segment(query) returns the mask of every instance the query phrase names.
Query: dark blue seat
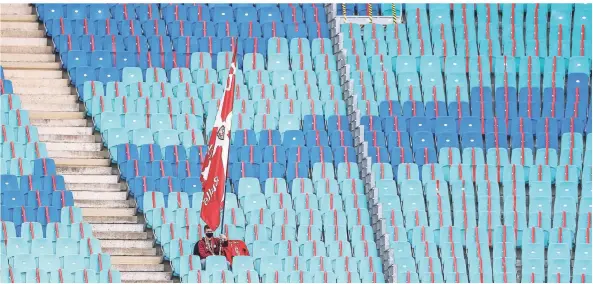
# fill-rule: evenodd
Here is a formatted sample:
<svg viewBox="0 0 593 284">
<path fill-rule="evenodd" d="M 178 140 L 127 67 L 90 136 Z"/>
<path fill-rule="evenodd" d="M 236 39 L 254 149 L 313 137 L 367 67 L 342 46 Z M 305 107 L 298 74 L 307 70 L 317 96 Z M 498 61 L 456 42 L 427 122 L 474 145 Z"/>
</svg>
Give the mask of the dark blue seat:
<svg viewBox="0 0 593 284">
<path fill-rule="evenodd" d="M 98 71 L 97 76 L 97 80 L 105 84 L 109 82 L 116 81 L 121 81 L 121 71 L 114 67 L 109 67 L 107 68 L 97 68 Z"/>
<path fill-rule="evenodd" d="M 294 179 L 297 178 L 309 178 L 309 165 L 308 163 L 300 162 L 288 162 L 286 168 L 286 179 L 288 184 L 291 184 Z"/>
<path fill-rule="evenodd" d="M 148 52 L 149 48 L 148 42 L 146 37 L 143 35 L 136 35 L 132 36 L 124 36 L 123 39 L 126 51 L 135 52 L 136 54 L 146 52 Z"/>
<path fill-rule="evenodd" d="M 286 37 L 286 33 L 285 26 L 280 22 L 270 22 L 266 23 L 261 23 L 261 28 L 262 32 L 261 37 L 265 38 L 280 37 Z"/>
<path fill-rule="evenodd" d="M 468 102 L 452 102 L 448 104 L 448 111 L 450 115 L 458 118 L 460 117 L 469 116 L 470 114 L 470 106 Z"/>
<path fill-rule="evenodd" d="M 12 207 L 16 207 L 25 206 L 26 205 L 24 192 L 18 191 L 7 191 L 1 193 L 2 197 L 2 205 L 5 206 Z"/>
<path fill-rule="evenodd" d="M 361 116 L 360 124 L 364 126 L 366 131 L 382 131 L 381 121 L 382 121 L 379 116 L 371 116 L 363 115 L 365 116 Z M 329 126 L 328 129 L 330 128 Z"/>
<path fill-rule="evenodd" d="M 189 148 L 189 161 L 192 163 L 201 163 L 206 156 L 207 152 L 207 146 L 203 145 L 199 146 L 195 145 Z"/>
<path fill-rule="evenodd" d="M 511 148 L 529 148 L 533 150 L 534 146 L 534 138 L 532 133 L 511 132 Z M 503 141 L 499 139 L 499 143 Z M 501 146 L 499 146 L 499 148 L 504 148 Z"/>
<path fill-rule="evenodd" d="M 220 40 L 221 44 L 221 51 L 224 52 L 232 52 L 232 47 L 237 44 L 237 54 L 238 58 L 242 58 L 244 53 L 244 40 L 233 37 L 224 37 Z M 242 60 L 237 60 L 238 67 L 242 70 Z M 228 62 L 232 61 L 231 60 L 232 54 L 229 54 Z M 216 55 L 213 59 L 214 64 L 217 57 Z M 230 67 L 230 63 L 229 64 Z"/>
<path fill-rule="evenodd" d="M 148 173 L 149 176 L 158 177 L 172 176 L 176 176 L 173 169 L 172 164 L 163 160 L 159 160 L 151 162 L 150 162 L 146 164 L 147 169 Z"/>
<path fill-rule="evenodd" d="M 142 195 L 145 193 L 143 192 L 155 191 L 156 183 L 157 179 L 156 177 L 144 176 L 138 176 L 131 179 L 128 182 L 128 183 L 130 190 L 131 195 L 137 198 Z"/>
<path fill-rule="evenodd" d="M 124 144 L 120 144 L 116 146 L 117 159 L 117 163 L 120 164 L 123 162 L 133 159 L 139 159 L 139 154 L 137 145 L 128 143 Z"/>
<path fill-rule="evenodd" d="M 166 25 L 165 21 L 156 19 L 151 19 L 153 20 L 146 20 L 142 22 L 142 29 L 144 33 L 147 37 L 155 35 L 166 35 L 167 31 L 166 29 Z"/>
<path fill-rule="evenodd" d="M 515 132 L 534 133 L 534 120 L 527 118 L 519 117 L 508 121 L 510 122 L 509 123 L 509 132 L 511 133 Z"/>
<path fill-rule="evenodd" d="M 469 117 L 471 116 L 465 116 L 467 117 L 462 117 L 460 121 L 457 123 L 459 123 L 458 128 L 459 126 L 459 133 L 462 134 L 469 132 L 477 132 L 482 133 L 482 123 L 480 118 L 475 116 Z"/>
<path fill-rule="evenodd" d="M 7 175 L 1 175 L 0 178 L 1 182 L 0 183 L 0 188 L 2 192 L 11 191 L 17 191 L 19 190 L 19 186 L 17 178 L 15 175 L 11 175 L 5 174 Z"/>
<path fill-rule="evenodd" d="M 92 21 L 88 21 L 88 27 L 86 28 L 89 32 L 86 31 L 83 25 L 83 34 L 92 33 L 90 31 L 92 29 L 94 30 L 94 34 L 101 36 L 110 36 L 120 34 L 118 27 L 118 21 L 110 19 L 100 19 Z"/>
<path fill-rule="evenodd" d="M 403 117 L 409 118 L 414 117 L 424 117 L 425 115 L 424 103 L 417 101 L 411 102 L 413 101 L 405 101 L 402 107 L 402 113 Z"/>
<path fill-rule="evenodd" d="M 120 174 L 122 178 L 127 181 L 139 176 L 150 176 L 150 172 L 149 167 L 147 162 L 143 162 L 140 160 L 130 160 L 125 162 L 120 165 Z"/>
<path fill-rule="evenodd" d="M 240 178 L 249 177 L 257 178 L 259 174 L 259 166 L 260 165 L 240 162 L 239 163 L 235 163 L 230 166 L 230 170 L 229 173 L 230 179 L 235 187 L 236 189 L 236 185 L 237 185 Z"/>
<path fill-rule="evenodd" d="M 440 101 L 434 102 L 435 101 L 430 101 L 425 103 L 425 115 L 430 118 L 437 118 L 443 116 L 447 116 L 448 114 L 447 106 L 445 102 Z"/>
<path fill-rule="evenodd" d="M 51 192 L 34 190 L 35 191 L 30 191 L 26 192 L 26 202 L 25 206 L 33 207 L 50 206 L 52 205 L 52 198 L 50 197 L 50 193 Z M 55 206 L 58 206 L 57 202 Z M 64 206 L 59 206 L 62 207 Z"/>
<path fill-rule="evenodd" d="M 237 23 L 233 22 L 218 22 L 220 23 L 216 23 L 216 35 L 218 38 L 227 37 L 237 37 L 239 36 L 239 32 Z"/>
<path fill-rule="evenodd" d="M 484 144 L 482 136 L 482 134 L 477 132 L 468 132 L 461 135 L 461 147 L 462 149 L 469 148 L 479 148 L 483 149 L 484 148 Z M 504 139 L 506 140 L 506 135 Z"/>
<path fill-rule="evenodd" d="M 549 133 L 547 134 L 551 137 L 557 138 L 556 137 L 560 136 L 561 125 L 558 119 L 547 117 L 544 118 L 534 119 L 535 125 L 535 131 L 536 135 L 540 133 Z"/>
<path fill-rule="evenodd" d="M 547 117 L 564 118 L 564 88 L 556 88 L 545 88 L 543 91 L 542 104 L 542 108 L 541 117 Z"/>
<path fill-rule="evenodd" d="M 387 117 L 400 116 L 402 115 L 402 109 L 401 105 L 399 101 L 389 100 L 391 101 L 383 101 L 379 103 L 379 113 L 380 117 L 385 118 Z"/>
<path fill-rule="evenodd" d="M 289 6 L 285 4 L 281 4 L 280 7 L 282 18 L 287 22 L 292 22 L 303 23 L 304 18 L 303 16 L 303 12 L 300 6 L 298 5 L 291 5 Z"/>
<path fill-rule="evenodd" d="M 384 133 L 381 131 L 365 131 L 364 134 L 364 140 L 368 142 L 369 146 L 376 147 L 385 147 L 386 145 L 386 141 Z"/>
<path fill-rule="evenodd" d="M 305 24 L 295 23 L 288 23 L 283 25 L 286 32 L 286 37 L 289 41 L 294 38 L 306 38 L 308 37 L 307 28 Z"/>
<path fill-rule="evenodd" d="M 451 116 L 442 116 L 444 117 L 439 117 L 435 118 L 433 122 L 432 122 L 434 130 L 433 132 L 438 134 L 444 132 L 454 133 L 458 133 L 457 122 L 455 118 Z"/>
<path fill-rule="evenodd" d="M 249 129 L 242 129 L 244 130 L 239 130 L 234 132 L 232 141 L 233 145 L 240 146 L 253 145 L 257 145 L 257 141 L 255 132 L 253 130 Z"/>
<path fill-rule="evenodd" d="M 284 178 L 286 172 L 286 168 L 283 164 L 275 163 L 262 163 L 259 167 L 259 179 L 262 184 L 269 178 Z"/>
<path fill-rule="evenodd" d="M 117 52 L 116 55 L 115 65 L 118 69 L 122 69 L 125 67 L 137 67 L 138 65 L 136 53 L 127 51 L 123 51 L 121 52 Z M 117 75 L 117 80 L 111 79 L 111 81 L 119 81 L 119 75 Z M 104 69 L 100 69 L 99 72 L 100 72 Z"/>
<path fill-rule="evenodd" d="M 136 13 L 137 17 L 140 21 L 154 20 L 159 18 L 160 17 L 158 8 L 157 4 L 137 4 L 135 8 Z"/>
<path fill-rule="evenodd" d="M 501 133 L 505 133 L 505 135 L 508 135 L 507 123 L 504 118 L 492 117 L 493 118 L 488 118 L 484 120 L 484 131 L 485 133 L 494 132 Z M 477 130 L 473 132 L 479 132 Z M 510 121 L 509 119 L 509 123 L 510 125 Z"/>
<path fill-rule="evenodd" d="M 210 12 L 212 21 L 216 23 L 223 22 L 234 22 L 234 12 L 232 8 L 228 6 L 217 5 L 212 8 L 211 8 Z"/>
<path fill-rule="evenodd" d="M 391 131 L 398 131 L 407 132 L 408 127 L 407 126 L 407 120 L 403 117 L 393 116 L 389 116 L 391 117 L 386 117 L 382 119 L 381 123 L 382 123 L 383 130 L 387 133 Z"/>
<path fill-rule="evenodd" d="M 263 55 L 267 55 L 267 38 L 262 38 L 256 37 L 254 38 L 247 38 L 243 40 L 243 50 L 245 54 L 250 53 L 259 53 Z"/>
<path fill-rule="evenodd" d="M 437 163 L 437 156 L 436 152 L 434 148 L 430 148 L 427 147 L 423 148 L 416 148 L 414 151 L 414 158 L 415 156 L 414 162 L 420 167 L 425 164 L 436 163 Z"/>
<path fill-rule="evenodd" d="M 287 161 L 286 148 L 282 146 L 274 145 L 272 146 L 266 146 L 262 148 L 263 152 L 263 157 L 262 161 L 264 162 L 268 162 L 279 163 L 285 165 Z"/>
<path fill-rule="evenodd" d="M 414 159 L 414 157 L 410 148 L 408 147 L 394 147 L 390 149 L 391 164 L 394 169 L 400 164 L 403 163 L 413 163 Z"/>
<path fill-rule="evenodd" d="M 210 21 L 211 19 L 209 6 L 205 4 L 196 4 L 198 5 L 190 6 L 187 10 L 187 20 L 191 22 L 195 22 Z"/>
<path fill-rule="evenodd" d="M 45 23 L 46 33 L 48 36 L 63 35 L 70 34 L 74 34 L 74 30 L 73 25 L 74 25 L 73 20 L 70 20 L 62 18 L 56 18 L 54 19 L 50 19 Z"/>
<path fill-rule="evenodd" d="M 161 7 L 161 13 L 164 20 L 168 23 L 170 23 L 174 21 L 185 20 L 187 19 L 187 7 L 188 6 L 175 4 L 176 5 L 171 5 L 163 7 Z"/>
<path fill-rule="evenodd" d="M 341 147 L 346 147 L 344 146 L 352 147 L 354 146 L 352 133 L 349 131 L 333 131 L 331 132 L 330 133 L 330 143 L 332 148 Z"/>
<path fill-rule="evenodd" d="M 248 145 L 250 146 L 243 146 L 238 149 L 239 153 L 239 162 L 254 163 L 258 164 L 262 163 L 262 153 L 261 148 L 253 145 Z"/>
<path fill-rule="evenodd" d="M 390 148 L 401 147 L 410 148 L 410 139 L 409 134 L 408 132 L 394 131 L 388 131 L 387 134 L 387 147 Z"/>
<path fill-rule="evenodd" d="M 508 142 L 507 135 L 506 133 L 498 132 L 499 133 L 493 132 L 486 132 L 484 136 L 485 136 L 485 141 L 486 149 L 497 148 L 508 148 Z M 462 136 L 464 135 L 463 133 Z"/>
<path fill-rule="evenodd" d="M 63 190 L 59 191 L 54 191 L 51 195 L 51 204 L 52 206 L 61 208 L 69 206 L 74 206 L 73 193 L 70 191 Z"/>
<path fill-rule="evenodd" d="M 35 159 L 33 162 L 33 175 L 41 176 L 54 175 L 56 174 L 56 167 L 55 162 L 53 159 L 43 158 L 41 159 Z"/>
<path fill-rule="evenodd" d="M 541 100 L 542 94 L 540 88 L 532 88 L 524 87 L 520 88 L 518 98 L 518 116 L 536 118 L 540 117 L 542 112 L 541 107 Z"/>
<path fill-rule="evenodd" d="M 334 147 L 333 149 L 334 163 L 337 164 L 347 162 L 356 162 L 356 153 L 354 147 L 349 146 L 347 147 Z"/>
<path fill-rule="evenodd" d="M 170 39 L 168 36 L 158 35 L 148 36 L 148 43 L 151 51 L 156 51 L 159 53 L 168 53 L 172 51 L 173 47 Z"/>
<path fill-rule="evenodd" d="M 198 37 L 192 36 L 187 36 L 187 31 L 186 29 L 185 36 L 181 36 L 173 37 L 173 49 L 179 52 L 189 53 L 198 52 L 199 48 L 198 43 Z"/>
<path fill-rule="evenodd" d="M 571 117 L 573 118 L 564 118 L 562 121 L 561 130 L 561 134 L 574 132 L 575 133 L 583 133 L 585 130 L 585 121 L 579 118 L 577 118 Z"/>
<path fill-rule="evenodd" d="M 326 23 L 316 22 L 309 22 L 305 25 L 307 25 L 308 35 L 308 39 L 311 41 L 317 38 L 329 38 L 330 36 L 329 29 Z"/>
<path fill-rule="evenodd" d="M 309 164 L 310 160 L 308 147 L 307 147 L 300 145 L 294 145 L 296 146 L 288 147 L 286 153 L 287 157 L 287 164 L 296 163 L 305 163 Z"/>
<path fill-rule="evenodd" d="M 206 52 L 211 54 L 212 55 L 216 54 L 221 51 L 221 48 L 220 41 L 218 38 L 211 36 L 207 36 L 209 37 L 200 38 L 198 41 L 199 51 L 202 52 Z"/>
<path fill-rule="evenodd" d="M 349 124 L 348 117 L 345 115 L 332 115 L 327 118 L 327 126 L 328 132 L 345 130 L 349 130 Z M 380 126 L 380 120 L 379 122 L 378 126 Z"/>
<path fill-rule="evenodd" d="M 259 22 L 263 24 L 265 23 L 278 22 L 282 22 L 282 15 L 279 8 L 277 7 L 261 7 L 259 11 Z M 288 18 L 284 20 L 287 22 L 290 22 L 289 18 Z"/>
<path fill-rule="evenodd" d="M 120 34 L 124 36 L 137 36 L 144 37 L 142 29 L 142 25 L 140 21 L 135 19 L 131 19 L 123 21 L 122 21 L 118 23 L 118 29 Z"/>
<path fill-rule="evenodd" d="M 22 223 L 27 222 L 36 222 L 38 214 L 36 213 L 38 212 L 37 207 L 32 207 L 21 205 L 23 206 L 15 207 L 11 207 L 13 208 L 8 210 L 12 215 L 12 222 L 14 223 L 16 231 L 19 232 L 21 231 L 21 227 Z"/>
<path fill-rule="evenodd" d="M 180 145 L 170 145 L 165 147 L 165 161 L 172 162 L 187 160 L 187 154 L 184 147 Z"/>
<path fill-rule="evenodd" d="M 435 134 L 436 138 L 436 141 L 437 149 L 445 148 L 449 147 L 454 148 L 459 148 L 459 138 L 457 133 L 451 132 L 443 132 Z"/>
<path fill-rule="evenodd" d="M 333 154 L 330 148 L 326 146 L 327 147 L 320 146 L 310 147 L 310 162 L 312 166 L 314 163 L 323 162 L 333 162 Z"/>
<path fill-rule="evenodd" d="M 324 130 L 308 130 L 310 131 L 306 131 L 305 138 L 306 144 L 308 147 L 319 146 L 324 146 L 328 147 L 329 146 L 328 141 L 329 143 L 328 133 Z"/>
<path fill-rule="evenodd" d="M 108 51 L 95 51 L 90 54 L 90 61 L 92 65 L 98 68 L 108 68 L 113 67 L 113 62 L 114 64 L 113 58 L 114 58 L 112 53 Z"/>
<path fill-rule="evenodd" d="M 66 190 L 64 177 L 61 175 L 49 175 L 47 176 L 41 176 L 40 178 L 42 186 L 41 185 L 41 190 L 46 191 L 59 191 Z M 37 183 L 36 182 L 36 176 L 33 176 L 33 184 Z"/>
<path fill-rule="evenodd" d="M 493 99 L 492 92 L 491 88 L 487 87 L 479 88 L 481 87 L 473 87 L 470 92 L 470 106 L 472 111 L 472 115 L 475 116 L 489 118 L 494 116 L 493 109 Z"/>
<path fill-rule="evenodd" d="M 500 87 L 495 89 L 495 115 L 499 118 L 503 119 L 508 117 L 509 118 L 513 118 L 517 117 L 518 113 L 517 104 L 518 103 L 517 96 L 517 92 L 516 88 L 512 87 L 504 88 L 506 87 Z"/>
<path fill-rule="evenodd" d="M 300 146 L 305 145 L 305 139 L 304 134 L 302 131 L 298 130 L 289 130 L 284 132 L 282 141 L 282 145 L 287 148 L 293 146 Z M 272 144 L 268 143 L 269 136 L 266 131 L 265 131 L 260 132 L 260 133 L 259 146 L 273 145 L 275 144 Z M 263 135 L 268 137 L 263 137 L 266 139 L 261 139 Z"/>
<path fill-rule="evenodd" d="M 181 181 L 182 191 L 187 193 L 190 197 L 191 196 L 195 193 L 200 192 L 202 192 L 202 186 L 201 182 L 200 177 L 189 177 L 187 178 L 186 178 Z"/>
<path fill-rule="evenodd" d="M 156 144 L 144 144 L 146 145 L 141 145 L 139 150 L 140 156 L 140 161 L 145 162 L 150 162 L 160 160 L 164 159 L 163 158 L 160 146 Z"/>
<path fill-rule="evenodd" d="M 389 152 L 388 154 L 387 148 L 383 147 L 375 146 L 369 146 L 368 149 L 368 155 L 371 159 L 372 163 L 389 163 L 390 161 Z"/>
<path fill-rule="evenodd" d="M 34 190 L 42 190 L 43 188 L 43 183 L 42 176 L 26 175 L 19 177 L 19 190 L 23 191 L 24 192 Z"/>
<path fill-rule="evenodd" d="M 61 210 L 62 208 L 58 206 L 43 206 L 33 210 L 36 215 L 35 218 L 36 222 L 40 222 L 44 229 L 49 223 L 60 222 L 61 216 Z M 65 222 L 70 222 L 66 220 L 65 220 Z M 31 222 L 31 220 L 27 221 Z"/>
<path fill-rule="evenodd" d="M 305 115 L 303 119 L 303 125 L 302 127 L 303 131 L 317 130 L 318 131 L 326 130 L 325 121 L 325 119 L 323 115 Z"/>
<path fill-rule="evenodd" d="M 417 131 L 412 134 L 412 148 L 415 150 L 421 148 L 429 148 L 434 149 L 435 145 L 433 135 L 431 132 L 423 131 Z"/>
<path fill-rule="evenodd" d="M 155 191 L 161 192 L 165 198 L 172 192 L 180 192 L 182 191 L 182 187 L 181 178 L 174 177 L 170 176 L 165 176 L 167 177 L 163 177 L 156 179 L 156 182 Z"/>
<path fill-rule="evenodd" d="M 112 5 L 110 10 L 111 12 L 111 17 L 115 20 L 126 20 L 135 19 L 137 18 L 136 13 L 134 9 L 134 5 L 130 4 L 114 4 L 116 5 Z"/>
<path fill-rule="evenodd" d="M 193 24 L 192 33 L 192 35 L 200 38 L 205 37 L 215 37 L 216 35 L 216 27 L 214 23 L 209 21 L 200 21 Z"/>
</svg>

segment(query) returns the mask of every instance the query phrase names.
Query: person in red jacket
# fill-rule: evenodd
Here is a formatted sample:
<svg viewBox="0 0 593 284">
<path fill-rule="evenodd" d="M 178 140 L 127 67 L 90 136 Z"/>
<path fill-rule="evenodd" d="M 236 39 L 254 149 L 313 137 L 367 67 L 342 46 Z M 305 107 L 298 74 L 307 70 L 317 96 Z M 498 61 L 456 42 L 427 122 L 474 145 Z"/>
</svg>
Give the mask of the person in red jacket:
<svg viewBox="0 0 593 284">
<path fill-rule="evenodd" d="M 208 225 L 204 225 L 205 237 L 198 241 L 194 248 L 194 255 L 199 255 L 202 265 L 202 269 L 205 269 L 205 262 L 207 257 L 214 255 L 225 255 L 224 250 L 228 244 L 226 236 L 222 233 L 219 238 L 214 237 L 212 229 Z"/>
</svg>

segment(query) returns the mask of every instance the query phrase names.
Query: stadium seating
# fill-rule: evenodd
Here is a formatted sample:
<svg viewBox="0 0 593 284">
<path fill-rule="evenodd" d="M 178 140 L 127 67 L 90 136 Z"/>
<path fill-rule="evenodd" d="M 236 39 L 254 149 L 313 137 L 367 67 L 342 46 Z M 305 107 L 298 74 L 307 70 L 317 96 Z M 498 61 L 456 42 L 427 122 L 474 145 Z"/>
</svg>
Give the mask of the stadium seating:
<svg viewBox="0 0 593 284">
<path fill-rule="evenodd" d="M 37 10 L 63 66 L 118 169 L 163 254 L 183 282 L 534 282 L 591 281 L 591 254 L 580 253 L 590 249 L 591 207 L 591 71 L 590 4 L 375 4 L 351 3 L 326 6 L 319 4 L 182 4 L 37 5 Z M 4 95 L 1 101 L 7 123 L 2 132 L 3 198 L 12 205 L 1 210 L 12 218 L 6 227 L 9 254 L 28 239 L 35 241 L 36 225 L 30 226 L 30 216 L 42 216 L 39 208 L 77 224 L 77 209 L 70 209 L 71 196 L 54 192 L 64 189 L 44 151 L 16 96 Z M 193 246 L 202 235 L 201 204 L 203 196 L 200 174 L 210 132 L 224 91 L 234 45 L 238 51 L 238 64 L 223 226 L 215 233 L 246 241 L 251 255 L 235 259 L 229 270 L 220 258 L 209 257 L 203 270 L 191 255 Z M 386 17 L 390 24 L 343 22 L 344 16 Z M 80 253 L 93 251 L 93 239 L 74 234 Z M 119 276 L 93 267 L 83 267 L 101 279 Z M 4 80 L 0 88 L 11 90 L 12 83 Z M 405 23 L 392 23 L 392 18 L 403 16 Z M 25 194 L 23 186 L 40 190 Z M 26 270 L 19 277 L 30 277 Z"/>
</svg>

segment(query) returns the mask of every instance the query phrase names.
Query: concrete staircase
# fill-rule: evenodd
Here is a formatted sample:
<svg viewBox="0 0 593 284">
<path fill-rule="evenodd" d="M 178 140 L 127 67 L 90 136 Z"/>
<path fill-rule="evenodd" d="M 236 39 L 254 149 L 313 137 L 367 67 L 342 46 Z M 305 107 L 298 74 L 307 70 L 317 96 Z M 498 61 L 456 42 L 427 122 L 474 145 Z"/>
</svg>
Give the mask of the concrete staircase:
<svg viewBox="0 0 593 284">
<path fill-rule="evenodd" d="M 136 206 L 134 200 L 128 198 L 126 185 L 119 182 L 117 169 L 111 166 L 108 151 L 102 145 L 100 135 L 94 132 L 91 120 L 85 117 L 84 106 L 78 102 L 75 89 L 69 86 L 67 76 L 61 69 L 59 59 L 53 52 L 52 41 L 45 37 L 43 27 L 38 22 L 33 7 L 26 4 L 1 4 L 0 9 L 0 64 L 4 67 L 5 76 L 13 82 L 15 94 L 19 95 L 22 101 L 23 108 L 30 111 L 31 123 L 38 128 L 41 141 L 46 143 L 49 156 L 56 161 L 57 173 L 64 176 L 67 189 L 73 192 L 76 206 L 81 207 L 86 222 L 92 224 L 95 237 L 101 240 L 103 252 L 111 254 L 113 267 L 122 273 L 122 282 L 172 282 L 169 264 L 163 263 L 160 249 L 154 248 L 154 240 L 152 232 L 146 232 L 143 216 L 136 216 Z"/>
</svg>

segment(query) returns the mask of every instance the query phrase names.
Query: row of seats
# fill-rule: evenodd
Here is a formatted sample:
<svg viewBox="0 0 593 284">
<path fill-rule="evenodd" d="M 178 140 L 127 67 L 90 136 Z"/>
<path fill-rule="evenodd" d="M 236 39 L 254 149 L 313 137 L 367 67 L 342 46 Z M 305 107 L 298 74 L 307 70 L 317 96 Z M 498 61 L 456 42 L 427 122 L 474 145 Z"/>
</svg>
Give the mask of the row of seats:
<svg viewBox="0 0 593 284">
<path fill-rule="evenodd" d="M 19 177 L 15 175 L 1 175 L 0 178 L 2 181 L 0 184 L 2 192 L 11 191 L 20 191 L 24 193 L 35 190 L 45 191 L 47 192 L 65 190 L 65 186 L 64 177 L 60 175 L 24 175 Z"/>
<path fill-rule="evenodd" d="M 73 206 L 74 204 L 72 192 L 63 190 L 51 192 L 34 190 L 36 191 L 29 191 L 25 193 L 21 191 L 6 191 L 2 192 L 3 206 L 12 207 L 16 207 L 27 206 L 31 207 L 54 206 L 60 207 Z"/>
<path fill-rule="evenodd" d="M 1 170 L 2 174 L 9 174 L 19 176 L 30 175 L 39 176 L 56 175 L 56 169 L 55 160 L 47 158 L 32 159 L 28 159 L 19 157 L 13 158 L 10 156 L 4 157 L 1 160 L 3 164 L 0 170 Z"/>
<path fill-rule="evenodd" d="M 119 271 L 111 269 L 106 269 L 99 272 L 91 269 L 74 270 L 70 269 L 65 270 L 60 268 L 58 269 L 47 270 L 38 268 L 36 269 L 31 269 L 16 273 L 12 267 L 4 266 L 8 268 L 0 271 L 0 278 L 2 282 L 9 283 L 76 283 L 121 283 L 121 274 Z"/>
<path fill-rule="evenodd" d="M 186 20 L 190 21 L 241 22 L 248 22 L 253 21 L 265 23 L 270 22 L 290 22 L 294 23 L 311 22 L 326 22 L 324 9 L 322 5 L 314 4 L 297 5 L 291 4 L 202 4 L 161 4 L 160 9 L 158 4 L 78 4 L 74 5 L 52 4 L 42 5 L 37 10 L 40 20 L 46 22 L 50 20 L 63 18 L 70 19 L 84 19 L 99 20 L 103 19 L 128 20 L 134 19 L 143 20 L 156 20 L 161 18 L 168 21 Z"/>
<path fill-rule="evenodd" d="M 59 223 L 43 224 L 39 222 L 28 222 L 21 224 L 20 231 L 16 229 L 15 223 L 8 221 L 2 221 L 2 234 L 1 241 L 6 241 L 11 238 L 21 237 L 30 242 L 34 239 L 41 239 L 45 238 L 54 242 L 59 238 L 70 238 L 80 242 L 81 239 L 89 238 L 93 236 L 92 228 L 90 224 L 86 223 L 73 223 L 69 224 L 65 223 Z M 103 255 L 103 257 L 108 257 L 110 256 Z"/>
</svg>

